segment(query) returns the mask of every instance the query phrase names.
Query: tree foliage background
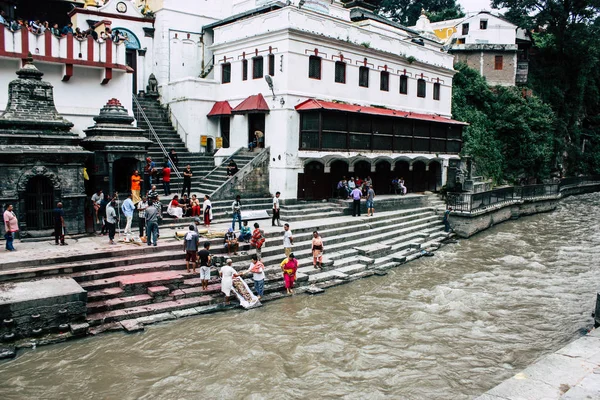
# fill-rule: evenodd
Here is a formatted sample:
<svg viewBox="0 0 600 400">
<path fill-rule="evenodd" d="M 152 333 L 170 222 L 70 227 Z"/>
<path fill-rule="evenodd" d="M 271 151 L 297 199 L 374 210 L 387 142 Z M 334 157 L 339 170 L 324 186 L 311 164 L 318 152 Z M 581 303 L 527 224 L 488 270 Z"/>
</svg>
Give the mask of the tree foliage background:
<svg viewBox="0 0 600 400">
<path fill-rule="evenodd" d="M 421 1 L 411 0 L 381 0 L 379 6 L 379 12 L 391 19 L 406 26 L 414 26 L 423 9 L 426 11 L 429 19 L 433 22 L 463 17 L 464 13 L 459 4 L 454 0 L 425 0 Z"/>
</svg>

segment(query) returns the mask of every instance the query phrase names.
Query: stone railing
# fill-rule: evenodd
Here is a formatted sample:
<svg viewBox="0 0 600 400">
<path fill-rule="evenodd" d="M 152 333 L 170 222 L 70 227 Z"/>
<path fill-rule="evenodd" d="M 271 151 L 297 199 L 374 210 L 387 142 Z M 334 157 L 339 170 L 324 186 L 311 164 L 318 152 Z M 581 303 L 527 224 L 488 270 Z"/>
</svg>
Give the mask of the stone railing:
<svg viewBox="0 0 600 400">
<path fill-rule="evenodd" d="M 237 172 L 234 176 L 229 179 L 213 192 L 211 200 L 220 200 L 233 199 L 236 195 L 241 194 L 246 198 L 259 197 L 272 197 L 269 193 L 269 162 L 270 148 L 265 148 L 247 164 Z"/>
</svg>

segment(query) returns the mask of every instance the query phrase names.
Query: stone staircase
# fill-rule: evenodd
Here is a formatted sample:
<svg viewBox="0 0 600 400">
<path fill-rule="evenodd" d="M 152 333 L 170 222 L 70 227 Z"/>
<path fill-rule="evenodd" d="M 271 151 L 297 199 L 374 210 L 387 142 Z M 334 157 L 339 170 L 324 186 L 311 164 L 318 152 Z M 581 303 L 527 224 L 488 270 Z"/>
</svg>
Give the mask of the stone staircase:
<svg viewBox="0 0 600 400">
<path fill-rule="evenodd" d="M 220 166 L 213 169 L 206 174 L 201 180 L 198 187 L 199 192 L 203 195 L 207 194 L 212 197 L 214 192 L 231 178 L 227 174 L 227 167 L 230 160 L 234 160 L 240 170 L 250 162 L 258 153 L 258 151 L 254 152 L 250 152 L 246 149 L 242 148 L 235 153 L 223 162 Z M 194 184 L 192 187 L 195 188 Z"/>
<path fill-rule="evenodd" d="M 88 304 L 87 323 L 92 334 L 114 329 L 139 330 L 145 324 L 225 309 L 217 272 L 213 267 L 213 277 L 207 290 L 203 291 L 197 274 L 186 273 L 181 241 L 161 241 L 160 247 L 136 246 L 84 256 L 76 256 L 50 260 L 28 268 L 13 268 L 6 264 L 0 272 L 0 282 L 58 275 L 72 277 L 88 292 Z M 425 250 L 434 250 L 448 236 L 444 231 L 440 216 L 430 207 L 423 207 L 378 213 L 375 217 L 354 218 L 342 216 L 343 208 L 337 205 L 319 210 L 320 219 L 312 218 L 315 202 L 286 207 L 286 218 L 298 218 L 291 224 L 295 243 L 294 252 L 300 263 L 297 284 L 299 292 L 329 287 L 385 271 L 422 255 Z M 262 253 L 266 276 L 264 302 L 283 297 L 283 282 L 279 264 L 283 258 L 282 231 L 278 228 L 268 228 L 265 234 L 267 241 Z M 313 230 L 318 230 L 323 237 L 325 248 L 323 270 L 317 270 L 312 267 L 311 243 Z M 237 271 L 246 271 L 253 251 L 246 245 L 240 245 L 241 254 L 232 258 Z M 211 253 L 223 257 L 222 239 L 211 239 Z M 247 278 L 248 285 L 252 288 L 253 282 Z M 324 217 L 329 211 L 335 215 Z"/>
<path fill-rule="evenodd" d="M 169 118 L 167 111 L 160 105 L 159 101 L 153 98 L 143 97 L 136 97 L 150 123 L 159 137 L 167 152 L 174 148 L 177 153 L 179 160 L 178 168 L 182 174 L 187 164 L 190 165 L 193 171 L 192 184 L 192 191 L 197 191 L 200 185 L 201 179 L 215 168 L 214 159 L 211 155 L 207 155 L 203 153 L 193 153 L 189 152 L 186 146 L 173 126 Z M 154 137 L 150 134 L 149 138 L 155 143 L 148 150 L 148 155 L 156 162 L 157 166 L 162 167 L 165 159 L 163 152 Z M 171 189 L 173 193 L 177 193 L 181 191 L 183 179 L 177 177 L 174 172 L 171 177 Z M 149 133 L 149 127 L 144 118 L 139 116 L 135 109 L 133 114 L 137 117 L 138 126 Z M 162 195 L 162 184 L 157 184 L 157 189 Z"/>
</svg>

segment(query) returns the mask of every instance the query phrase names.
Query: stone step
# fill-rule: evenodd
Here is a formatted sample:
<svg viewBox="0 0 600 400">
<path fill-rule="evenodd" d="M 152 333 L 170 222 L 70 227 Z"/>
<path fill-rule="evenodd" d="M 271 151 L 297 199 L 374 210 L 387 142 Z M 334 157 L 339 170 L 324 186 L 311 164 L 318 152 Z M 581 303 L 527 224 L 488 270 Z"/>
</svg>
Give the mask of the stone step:
<svg viewBox="0 0 600 400">
<path fill-rule="evenodd" d="M 208 305 L 212 303 L 214 297 L 208 296 L 195 297 L 177 300 L 168 301 L 140 306 L 96 313 L 87 315 L 87 321 L 91 326 L 95 326 L 106 323 L 149 316 L 155 314 L 175 311 L 193 307 Z"/>
<path fill-rule="evenodd" d="M 95 302 L 109 299 L 110 298 L 121 297 L 124 292 L 122 288 L 118 287 L 114 287 L 96 291 L 89 291 L 87 296 L 88 302 Z"/>
<path fill-rule="evenodd" d="M 137 295 L 124 297 L 118 297 L 100 301 L 92 302 L 88 302 L 87 306 L 87 310 L 88 314 L 92 314 L 101 312 L 133 307 L 140 306 L 152 303 L 153 299 L 150 295 L 146 294 Z"/>
</svg>

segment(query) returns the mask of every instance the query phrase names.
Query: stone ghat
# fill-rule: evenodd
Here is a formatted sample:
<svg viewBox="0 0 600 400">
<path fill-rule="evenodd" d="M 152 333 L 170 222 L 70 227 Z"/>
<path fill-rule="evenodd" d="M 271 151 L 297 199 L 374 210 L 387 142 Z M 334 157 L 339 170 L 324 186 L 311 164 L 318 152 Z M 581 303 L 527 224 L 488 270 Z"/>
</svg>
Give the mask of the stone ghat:
<svg viewBox="0 0 600 400">
<path fill-rule="evenodd" d="M 13 354 L 16 349 L 61 341 L 82 336 L 117 330 L 132 332 L 142 330 L 145 325 L 181 317 L 228 310 L 239 305 L 224 305 L 216 267 L 212 270 L 213 277 L 207 291 L 202 290 L 198 274 L 186 273 L 181 241 L 163 241 L 158 248 L 133 247 L 131 256 L 125 256 L 119 252 L 107 252 L 104 258 L 55 263 L 27 268 L 20 267 L 0 271 L 0 279 L 9 282 L 56 275 L 73 279 L 87 292 L 87 312 L 84 321 L 72 323 L 69 332 L 59 333 L 54 325 L 45 330 L 46 335 L 32 339 L 25 333 L 4 343 L 8 355 Z M 356 218 L 345 216 L 294 223 L 293 230 L 295 241 L 294 252 L 300 263 L 296 281 L 297 293 L 320 293 L 324 289 L 374 275 L 383 275 L 386 270 L 400 265 L 438 248 L 448 236 L 444 231 L 440 216 L 430 206 L 412 209 L 383 212 L 369 218 L 364 217 Z M 267 244 L 262 253 L 267 275 L 263 303 L 282 298 L 285 291 L 279 264 L 284 257 L 281 244 L 281 228 L 266 227 Z M 312 233 L 317 228 L 325 240 L 325 252 L 323 270 L 314 269 L 312 265 L 311 246 Z M 237 271 L 245 271 L 249 264 L 249 254 L 232 256 Z M 223 257 L 222 239 L 211 240 L 213 254 Z M 246 278 L 249 287 L 253 290 L 253 281 Z M 307 212 L 302 208 L 298 208 L 298 213 Z"/>
</svg>

